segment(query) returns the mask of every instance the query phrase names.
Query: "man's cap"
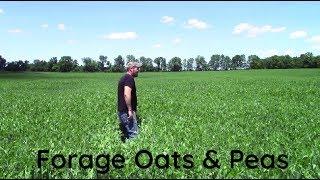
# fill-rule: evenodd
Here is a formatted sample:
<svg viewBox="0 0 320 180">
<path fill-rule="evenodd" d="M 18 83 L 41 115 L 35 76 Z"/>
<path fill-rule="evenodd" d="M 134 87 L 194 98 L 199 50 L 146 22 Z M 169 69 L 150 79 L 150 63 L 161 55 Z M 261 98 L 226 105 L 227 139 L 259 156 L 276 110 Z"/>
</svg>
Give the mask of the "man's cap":
<svg viewBox="0 0 320 180">
<path fill-rule="evenodd" d="M 128 62 L 126 68 L 136 67 L 140 67 L 143 65 L 141 63 L 137 62 Z"/>
</svg>

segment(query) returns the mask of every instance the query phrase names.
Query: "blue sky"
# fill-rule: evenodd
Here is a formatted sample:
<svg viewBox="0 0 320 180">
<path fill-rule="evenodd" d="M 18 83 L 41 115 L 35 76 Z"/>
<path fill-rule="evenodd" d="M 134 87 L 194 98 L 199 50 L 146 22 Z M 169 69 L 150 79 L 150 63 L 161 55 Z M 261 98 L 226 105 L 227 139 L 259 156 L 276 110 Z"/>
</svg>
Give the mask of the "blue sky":
<svg viewBox="0 0 320 180">
<path fill-rule="evenodd" d="M 263 57 L 288 54 L 292 56 L 298 56 L 302 53 L 311 52 L 315 55 L 319 55 L 320 47 L 320 2 L 299 2 L 293 1 L 273 2 L 261 1 L 251 2 L 239 1 L 231 2 L 205 1 L 201 2 L 195 1 L 178 2 L 166 1 L 161 2 L 143 1 L 130 2 L 122 1 L 99 1 L 93 2 L 87 1 L 53 2 L 12 2 L 0 2 L 0 53 L 7 61 L 28 60 L 32 63 L 34 59 L 40 59 L 48 61 L 51 57 L 71 56 L 80 63 L 85 56 L 98 60 L 99 55 L 108 56 L 108 60 L 112 62 L 119 55 L 125 57 L 130 54 L 138 58 L 142 56 L 153 58 L 161 56 L 166 58 L 168 62 L 172 57 L 177 56 L 183 59 L 194 58 L 199 55 L 203 55 L 208 63 L 212 54 L 223 54 L 232 57 L 237 54 L 243 54 L 247 56 L 254 54 Z"/>
</svg>

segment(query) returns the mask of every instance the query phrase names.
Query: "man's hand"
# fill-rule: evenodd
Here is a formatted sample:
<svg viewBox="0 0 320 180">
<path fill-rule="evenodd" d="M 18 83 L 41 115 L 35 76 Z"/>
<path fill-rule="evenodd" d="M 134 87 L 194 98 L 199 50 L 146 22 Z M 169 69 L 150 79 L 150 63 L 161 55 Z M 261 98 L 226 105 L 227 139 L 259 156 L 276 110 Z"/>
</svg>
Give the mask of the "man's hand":
<svg viewBox="0 0 320 180">
<path fill-rule="evenodd" d="M 133 113 L 135 113 L 131 110 L 129 110 L 128 113 L 128 119 L 131 120 L 129 119 L 133 118 Z"/>
</svg>

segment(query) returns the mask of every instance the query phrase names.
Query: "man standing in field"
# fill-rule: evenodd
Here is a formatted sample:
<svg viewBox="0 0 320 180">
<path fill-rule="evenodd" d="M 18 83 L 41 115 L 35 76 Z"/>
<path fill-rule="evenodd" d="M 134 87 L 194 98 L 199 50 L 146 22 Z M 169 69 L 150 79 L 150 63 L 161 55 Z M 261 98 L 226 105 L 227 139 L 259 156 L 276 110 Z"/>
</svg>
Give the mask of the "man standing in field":
<svg viewBox="0 0 320 180">
<path fill-rule="evenodd" d="M 128 62 L 126 69 L 127 69 L 127 73 L 123 76 L 121 78 L 118 83 L 118 115 L 120 122 L 121 129 L 123 134 L 126 139 L 130 139 L 136 137 L 138 133 L 138 128 L 136 112 L 137 110 L 137 103 L 136 88 L 134 78 L 138 77 L 138 73 L 140 69 L 141 65 L 141 63 L 135 62 Z"/>
</svg>

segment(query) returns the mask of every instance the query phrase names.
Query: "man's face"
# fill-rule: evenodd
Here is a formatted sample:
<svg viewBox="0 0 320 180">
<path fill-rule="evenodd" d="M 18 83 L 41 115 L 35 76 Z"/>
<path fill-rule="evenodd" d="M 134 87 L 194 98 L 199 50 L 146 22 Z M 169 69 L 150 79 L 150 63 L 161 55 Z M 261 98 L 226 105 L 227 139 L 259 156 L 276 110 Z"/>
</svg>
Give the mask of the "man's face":
<svg viewBox="0 0 320 180">
<path fill-rule="evenodd" d="M 131 68 L 132 76 L 137 77 L 138 77 L 138 75 L 140 68 L 135 66 Z"/>
</svg>

